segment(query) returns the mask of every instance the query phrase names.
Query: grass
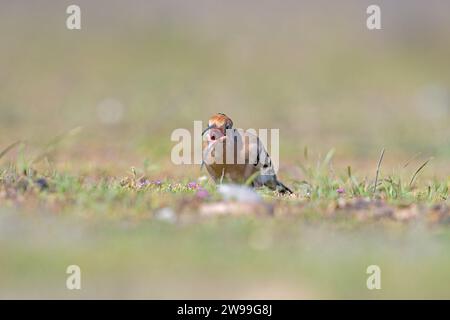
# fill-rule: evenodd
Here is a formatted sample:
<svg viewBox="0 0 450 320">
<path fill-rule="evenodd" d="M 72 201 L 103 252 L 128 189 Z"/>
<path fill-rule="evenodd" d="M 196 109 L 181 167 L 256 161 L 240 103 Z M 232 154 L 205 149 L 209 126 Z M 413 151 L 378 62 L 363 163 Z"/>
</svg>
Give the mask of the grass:
<svg viewBox="0 0 450 320">
<path fill-rule="evenodd" d="M 200 175 L 199 179 L 151 179 L 144 163 L 142 168 L 133 167 L 121 175 L 79 175 L 57 170 L 43 157 L 47 170 L 35 171 L 35 157 L 19 156 L 22 161 L 3 164 L 0 174 L 1 228 L 2 297 L 127 298 L 418 298 L 448 298 L 448 268 L 450 261 L 446 252 L 450 246 L 448 192 L 448 181 L 418 178 L 426 166 L 422 165 L 412 173 L 411 184 L 399 174 L 384 176 L 381 160 L 371 177 L 359 178 L 349 165 L 341 174 L 333 167 L 333 150 L 313 164 L 306 151 L 300 169 L 305 177 L 303 181 L 288 179 L 294 191 L 295 196 L 280 196 L 267 189 L 257 189 L 268 211 L 243 205 L 236 215 L 204 215 L 210 204 L 224 203 L 214 184 Z M 65 268 L 71 264 L 81 265 L 83 275 L 83 289 L 79 292 L 67 291 L 64 286 Z M 382 291 L 370 291 L 365 286 L 367 265 L 378 264 L 382 271 Z"/>
</svg>

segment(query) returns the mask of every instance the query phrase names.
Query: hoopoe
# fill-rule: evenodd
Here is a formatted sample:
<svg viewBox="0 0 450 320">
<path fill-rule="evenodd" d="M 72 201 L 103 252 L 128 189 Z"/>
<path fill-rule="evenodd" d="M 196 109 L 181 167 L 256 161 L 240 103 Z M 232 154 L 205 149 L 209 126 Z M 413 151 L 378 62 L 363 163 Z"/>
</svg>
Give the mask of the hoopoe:
<svg viewBox="0 0 450 320">
<path fill-rule="evenodd" d="M 291 190 L 278 180 L 271 160 L 265 148 L 257 136 L 251 133 L 233 129 L 233 122 L 229 117 L 222 113 L 217 113 L 209 119 L 208 127 L 202 133 L 202 137 L 207 133 L 206 139 L 203 143 L 203 158 L 202 167 L 204 164 L 208 172 L 215 182 L 221 182 L 223 178 L 235 183 L 246 183 L 249 179 L 254 187 L 266 186 L 283 194 L 287 193 L 292 194 Z"/>
</svg>

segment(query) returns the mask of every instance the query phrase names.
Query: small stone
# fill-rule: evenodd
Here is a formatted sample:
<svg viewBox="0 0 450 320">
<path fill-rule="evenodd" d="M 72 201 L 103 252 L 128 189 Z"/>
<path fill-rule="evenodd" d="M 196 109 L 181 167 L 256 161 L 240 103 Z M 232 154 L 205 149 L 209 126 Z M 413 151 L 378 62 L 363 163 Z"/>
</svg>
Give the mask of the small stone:
<svg viewBox="0 0 450 320">
<path fill-rule="evenodd" d="M 252 189 L 246 186 L 241 185 L 229 184 L 221 184 L 218 189 L 219 192 L 222 196 L 224 200 L 231 201 L 235 201 L 243 203 L 261 203 L 262 201 L 261 197 Z"/>
<path fill-rule="evenodd" d="M 417 206 L 413 205 L 412 206 L 404 208 L 400 208 L 396 210 L 394 210 L 394 217 L 396 220 L 403 221 L 407 221 L 417 217 L 418 215 L 418 211 Z"/>
<path fill-rule="evenodd" d="M 272 208 L 266 204 L 260 203 L 246 203 L 232 202 L 224 201 L 226 202 L 207 203 L 203 204 L 200 208 L 200 215 L 205 216 L 211 216 L 234 215 L 246 215 L 250 214 L 263 215 L 269 215 L 273 214 Z"/>
<path fill-rule="evenodd" d="M 160 209 L 155 213 L 155 218 L 158 220 L 167 222 L 171 223 L 175 223 L 177 219 L 177 216 L 175 212 L 171 208 L 167 207 Z"/>
</svg>

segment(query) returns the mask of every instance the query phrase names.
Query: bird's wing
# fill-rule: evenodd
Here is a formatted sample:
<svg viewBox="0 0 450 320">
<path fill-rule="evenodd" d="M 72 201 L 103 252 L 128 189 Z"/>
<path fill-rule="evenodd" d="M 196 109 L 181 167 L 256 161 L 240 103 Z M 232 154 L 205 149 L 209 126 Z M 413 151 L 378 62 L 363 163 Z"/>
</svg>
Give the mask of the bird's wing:
<svg viewBox="0 0 450 320">
<path fill-rule="evenodd" d="M 270 156 L 267 151 L 264 145 L 258 136 L 247 132 L 244 139 L 245 143 L 246 156 L 245 156 L 249 164 L 251 164 L 256 168 L 261 171 L 261 175 L 274 175 L 275 173 Z"/>
</svg>

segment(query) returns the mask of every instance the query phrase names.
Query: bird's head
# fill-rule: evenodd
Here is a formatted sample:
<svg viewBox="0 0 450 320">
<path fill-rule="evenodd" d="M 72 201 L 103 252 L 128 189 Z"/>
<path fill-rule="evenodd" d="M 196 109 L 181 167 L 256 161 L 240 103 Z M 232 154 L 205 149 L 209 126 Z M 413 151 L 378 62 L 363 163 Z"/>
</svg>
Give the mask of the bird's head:
<svg viewBox="0 0 450 320">
<path fill-rule="evenodd" d="M 212 140 L 214 140 L 221 137 L 226 135 L 226 130 L 228 129 L 232 129 L 233 125 L 232 121 L 229 117 L 222 113 L 217 113 L 210 118 L 208 123 L 208 127 L 202 132 L 202 136 L 207 132 L 211 130 L 212 132 L 207 136 Z"/>
</svg>

